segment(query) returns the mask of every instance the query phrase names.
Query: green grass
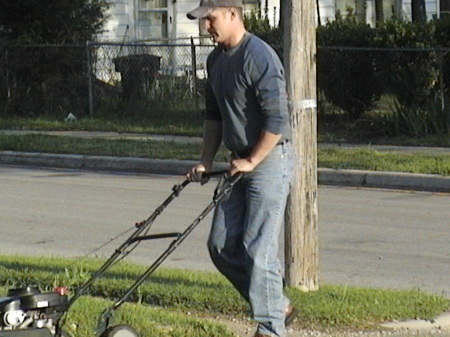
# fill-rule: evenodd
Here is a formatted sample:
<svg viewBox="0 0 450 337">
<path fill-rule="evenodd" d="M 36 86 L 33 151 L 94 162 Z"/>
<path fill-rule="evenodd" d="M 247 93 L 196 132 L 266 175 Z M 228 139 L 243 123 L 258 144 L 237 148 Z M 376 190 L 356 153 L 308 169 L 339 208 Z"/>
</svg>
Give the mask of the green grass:
<svg viewBox="0 0 450 337">
<path fill-rule="evenodd" d="M 115 316 L 113 325 L 120 324 L 125 324 L 131 327 L 144 337 L 174 337 L 178 336 L 195 337 L 208 337 L 221 336 L 232 337 L 233 335 L 226 327 L 218 323 L 204 319 L 191 317 L 181 312 L 141 304 L 131 303 L 125 303 Z M 82 337 L 86 336 L 93 337 L 97 324 L 96 319 L 101 316 L 102 311 L 112 305 L 112 301 L 91 297 L 83 297 L 73 305 L 73 310 L 69 313 L 65 330 L 70 331 L 73 335 Z"/>
<path fill-rule="evenodd" d="M 125 323 L 132 326 L 144 336 L 168 336 L 203 337 L 234 336 L 220 322 L 207 319 L 205 317 L 246 317 L 249 308 L 226 280 L 219 273 L 168 269 L 160 268 L 134 293 L 126 304 L 117 311 L 115 324 Z M 375 328 L 382 322 L 418 318 L 430 320 L 449 308 L 450 300 L 442 296 L 426 293 L 417 289 L 402 290 L 375 289 L 328 285 L 323 284 L 317 292 L 304 293 L 290 287 L 287 291 L 291 299 L 302 310 L 293 326 L 336 331 Z M 99 268 L 103 260 L 93 259 L 74 259 L 13 256 L 0 256 L 0 282 L 4 285 L 0 290 L 4 295 L 8 288 L 35 285 L 46 291 L 60 285 L 68 285 L 72 293 L 89 278 L 90 274 Z M 68 315 L 67 329 L 73 332 L 79 337 L 92 336 L 98 316 L 115 299 L 145 270 L 145 266 L 122 262 L 112 268 L 88 289 L 85 296 L 78 299 Z"/>
<path fill-rule="evenodd" d="M 86 139 L 71 137 L 62 137 L 46 135 L 0 135 L 0 151 L 39 152 L 65 154 L 102 155 L 108 156 L 135 157 L 163 159 L 197 160 L 201 151 L 201 144 L 180 144 L 168 142 L 151 141 L 92 139 Z M 423 153 L 409 154 L 405 153 L 383 152 L 368 148 L 352 149 L 339 148 L 335 149 L 318 149 L 318 166 L 322 168 L 370 170 L 374 171 L 388 171 L 433 174 L 450 175 L 450 155 L 435 155 Z M 228 161 L 228 152 L 222 148 L 217 156 L 217 161 Z"/>
<path fill-rule="evenodd" d="M 163 134 L 194 136 L 201 136 L 203 121 L 195 112 L 175 112 L 165 113 L 152 113 L 121 116 L 109 114 L 81 118 L 73 122 L 66 122 L 62 117 L 44 116 L 32 118 L 0 117 L 0 130 L 34 130 L 49 131 L 54 130 L 67 131 L 71 130 L 94 131 L 108 131 L 138 133 Z M 450 135 L 432 135 L 424 137 L 414 137 L 402 136 L 390 137 L 385 135 L 385 125 L 372 117 L 364 118 L 355 122 L 348 122 L 336 121 L 328 115 L 329 122 L 323 123 L 318 133 L 318 142 L 341 143 L 351 143 L 416 146 L 450 146 Z"/>
<path fill-rule="evenodd" d="M 87 117 L 71 122 L 67 122 L 62 118 L 47 117 L 25 118 L 0 117 L 0 129 L 29 130 L 44 130 L 49 131 L 54 130 L 67 131 L 72 130 L 95 131 L 109 131 L 139 133 L 168 134 L 192 136 L 200 136 L 202 133 L 202 127 L 203 123 L 201 118 L 193 113 L 179 112 L 172 112 L 169 114 L 152 114 L 136 116 L 121 117 L 113 116 Z"/>
<path fill-rule="evenodd" d="M 40 152 L 64 154 L 104 155 L 109 156 L 138 157 L 156 158 L 157 159 L 197 159 L 201 150 L 201 144 L 177 144 L 169 142 L 122 140 L 92 139 L 87 139 L 71 137 L 63 137 L 43 135 L 34 135 L 10 136 L 0 135 L 0 151 Z"/>
<path fill-rule="evenodd" d="M 450 155 L 435 155 L 423 153 L 418 153 L 410 154 L 406 153 L 378 151 L 373 149 L 321 149 L 318 154 L 318 163 L 319 167 L 339 169 L 355 169 L 375 171 L 405 172 L 412 173 L 437 174 L 446 176 L 450 175 Z"/>
</svg>

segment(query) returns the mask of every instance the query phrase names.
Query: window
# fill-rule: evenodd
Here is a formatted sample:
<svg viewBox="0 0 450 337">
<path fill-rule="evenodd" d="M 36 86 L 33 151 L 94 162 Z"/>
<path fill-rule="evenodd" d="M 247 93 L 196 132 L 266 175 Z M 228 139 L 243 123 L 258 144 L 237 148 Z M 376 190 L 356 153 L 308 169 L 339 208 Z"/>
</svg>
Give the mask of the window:
<svg viewBox="0 0 450 337">
<path fill-rule="evenodd" d="M 168 0 L 138 0 L 138 18 L 137 22 L 138 38 L 141 39 L 155 39 L 168 38 Z"/>
</svg>

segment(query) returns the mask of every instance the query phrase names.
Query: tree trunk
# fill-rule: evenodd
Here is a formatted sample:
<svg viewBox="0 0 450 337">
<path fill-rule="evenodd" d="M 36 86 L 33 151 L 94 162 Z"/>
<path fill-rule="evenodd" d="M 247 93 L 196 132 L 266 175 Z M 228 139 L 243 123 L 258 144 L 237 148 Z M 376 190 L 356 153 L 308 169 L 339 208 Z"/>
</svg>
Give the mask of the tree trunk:
<svg viewBox="0 0 450 337">
<path fill-rule="evenodd" d="M 316 81 L 316 9 L 314 0 L 287 0 L 285 4 L 285 14 L 284 38 L 285 44 L 284 53 L 288 93 L 290 101 L 293 140 L 296 156 L 296 172 L 288 204 L 286 218 L 286 245 L 285 258 L 286 263 L 285 274 L 287 285 L 307 291 L 318 290 L 318 233 L 317 192 L 317 137 L 316 126 L 317 122 Z"/>
<path fill-rule="evenodd" d="M 366 9 L 365 0 L 356 0 L 355 3 L 356 10 L 355 11 L 356 16 L 359 22 L 366 22 Z"/>
<path fill-rule="evenodd" d="M 286 16 L 285 9 L 285 0 L 280 0 L 279 13 L 279 27 L 282 35 L 283 34 L 284 34 L 285 16 Z"/>
<path fill-rule="evenodd" d="M 384 19 L 383 0 L 375 0 L 375 12 L 376 20 L 376 24 L 377 26 L 379 22 L 383 22 L 384 20 Z"/>
</svg>

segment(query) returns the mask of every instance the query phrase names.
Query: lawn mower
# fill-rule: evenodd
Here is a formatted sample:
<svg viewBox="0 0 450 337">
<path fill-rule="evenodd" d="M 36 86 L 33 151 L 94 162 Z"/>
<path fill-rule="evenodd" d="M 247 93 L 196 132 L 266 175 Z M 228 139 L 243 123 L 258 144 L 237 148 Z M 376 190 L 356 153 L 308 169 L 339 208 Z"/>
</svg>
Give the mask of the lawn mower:
<svg viewBox="0 0 450 337">
<path fill-rule="evenodd" d="M 76 292 L 70 299 L 67 289 L 63 287 L 58 287 L 52 292 L 42 292 L 36 287 L 17 288 L 9 290 L 6 297 L 0 299 L 0 337 L 68 337 L 69 335 L 64 328 L 66 314 L 71 306 L 88 288 L 98 278 L 109 268 L 132 252 L 141 241 L 168 238 L 173 238 L 171 244 L 116 302 L 102 313 L 98 321 L 96 336 L 101 337 L 139 337 L 138 333 L 129 326 L 125 325 L 112 325 L 114 313 L 126 300 L 163 262 L 197 226 L 216 205 L 221 200 L 230 193 L 233 187 L 241 177 L 239 174 L 231 177 L 224 171 L 215 171 L 202 174 L 205 180 L 215 176 L 221 176 L 214 193 L 212 200 L 196 219 L 182 232 L 163 233 L 149 235 L 148 233 L 154 221 L 162 212 L 180 193 L 189 183 L 188 179 L 173 187 L 170 196 L 145 220 L 136 224 L 133 232 L 128 238 L 110 257 Z"/>
</svg>

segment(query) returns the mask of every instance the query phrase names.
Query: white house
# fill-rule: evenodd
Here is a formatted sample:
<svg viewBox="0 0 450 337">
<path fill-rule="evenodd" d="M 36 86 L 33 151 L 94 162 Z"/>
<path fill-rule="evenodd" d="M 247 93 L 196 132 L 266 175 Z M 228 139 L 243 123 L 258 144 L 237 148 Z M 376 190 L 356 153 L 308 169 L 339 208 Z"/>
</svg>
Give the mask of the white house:
<svg viewBox="0 0 450 337">
<path fill-rule="evenodd" d="M 188 46 L 190 37 L 199 37 L 201 32 L 199 20 L 189 20 L 186 16 L 187 12 L 198 6 L 200 0 L 112 0 L 109 12 L 109 19 L 104 27 L 104 33 L 97 37 L 99 42 L 113 42 L 122 45 L 131 42 L 171 41 L 176 43 L 178 47 L 161 47 L 157 52 L 153 49 L 152 54 L 160 57 L 160 72 L 173 75 L 188 75 L 192 70 L 192 63 L 191 50 Z M 317 0 L 319 3 L 320 25 L 334 19 L 337 13 L 346 14 L 348 8 L 356 8 L 356 1 L 364 3 L 367 24 L 374 25 L 375 21 L 375 0 Z M 102 62 L 104 68 L 96 70 L 96 76 L 106 82 L 120 80 L 121 74 L 110 70 L 115 69 L 114 60 L 100 48 L 97 52 L 97 60 Z M 277 25 L 279 21 L 280 5 L 280 0 L 244 0 L 245 11 L 250 11 L 256 8 L 260 2 L 263 9 L 267 8 L 269 21 L 273 25 Z M 393 11 L 400 14 L 409 20 L 411 16 L 411 0 L 383 0 L 384 18 L 392 17 Z M 425 0 L 426 12 L 429 19 L 449 14 L 450 6 L 450 0 Z M 205 76 L 206 72 L 205 68 L 206 58 L 209 52 L 207 48 L 203 48 L 200 52 L 197 48 L 197 76 L 201 78 Z M 148 50 L 133 48 L 119 48 L 121 56 L 133 54 L 147 54 Z"/>
<path fill-rule="evenodd" d="M 167 39 L 169 40 L 199 36 L 200 28 L 198 20 L 189 20 L 186 16 L 187 12 L 198 6 L 200 0 L 111 0 L 110 18 L 105 26 L 105 32 L 98 38 L 102 41 L 117 42 L 144 41 Z M 348 7 L 355 8 L 357 0 L 319 0 L 320 23 L 324 24 L 329 20 L 333 20 L 338 12 L 345 15 Z M 411 0 L 384 0 L 384 14 L 385 18 L 391 17 L 393 9 L 400 13 L 408 20 L 411 16 Z M 441 6 L 446 12 L 449 0 L 425 0 L 427 18 L 439 17 L 441 13 Z M 261 0 L 261 6 L 268 9 L 268 17 L 272 25 L 278 24 L 280 8 L 278 0 Z M 372 25 L 375 21 L 374 0 L 365 0 L 365 7 L 367 22 Z M 259 0 L 244 0 L 247 11 L 256 7 Z"/>
<path fill-rule="evenodd" d="M 110 18 L 104 28 L 104 33 L 99 37 L 101 41 L 118 42 L 141 41 L 146 41 L 166 39 L 170 40 L 175 39 L 194 37 L 198 37 L 200 30 L 199 20 L 189 20 L 186 16 L 187 12 L 193 9 L 199 5 L 199 0 L 113 0 L 108 14 Z M 258 0 L 249 0 L 245 2 L 247 9 L 255 8 Z"/>
</svg>

